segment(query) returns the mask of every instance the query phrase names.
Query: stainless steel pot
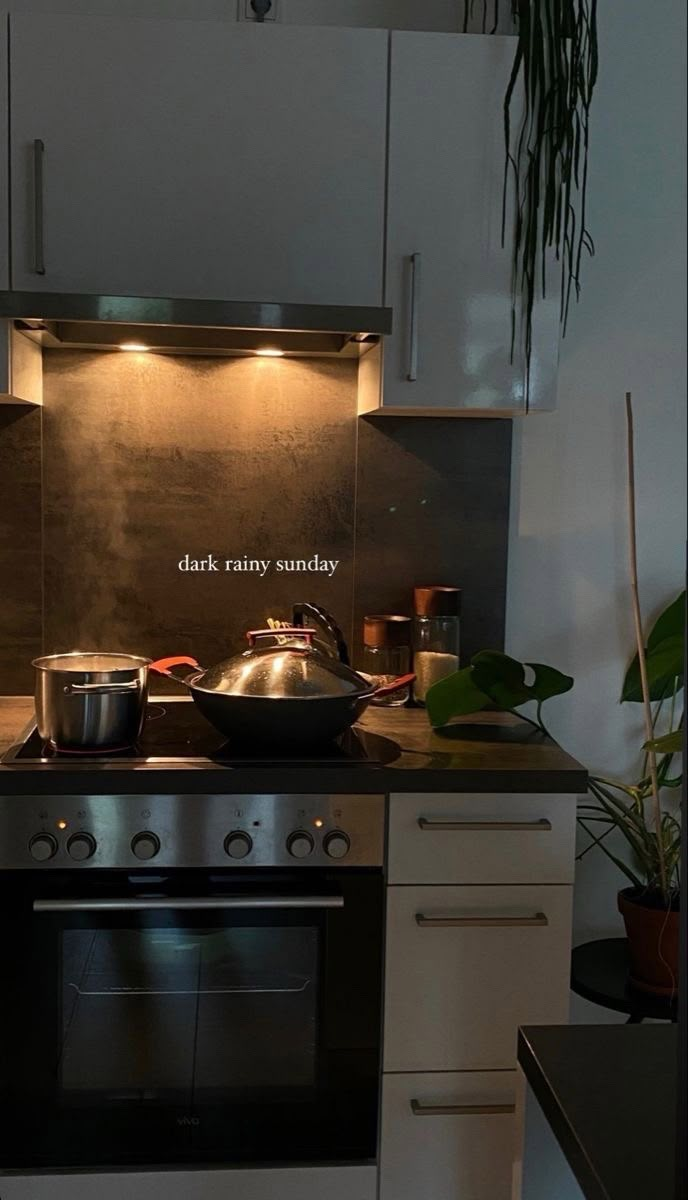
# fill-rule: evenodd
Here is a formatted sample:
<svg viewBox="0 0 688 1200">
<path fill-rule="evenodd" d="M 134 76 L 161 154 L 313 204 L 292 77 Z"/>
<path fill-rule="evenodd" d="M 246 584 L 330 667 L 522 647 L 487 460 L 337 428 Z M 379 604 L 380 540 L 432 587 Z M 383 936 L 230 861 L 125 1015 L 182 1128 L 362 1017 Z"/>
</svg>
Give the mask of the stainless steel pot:
<svg viewBox="0 0 688 1200">
<path fill-rule="evenodd" d="M 72 652 L 41 657 L 33 661 L 35 672 L 35 707 L 39 735 L 57 750 L 78 752 L 113 750 L 133 745 L 139 737 L 145 719 L 150 659 L 122 653 L 94 653 Z"/>
<path fill-rule="evenodd" d="M 194 658 L 182 656 L 159 660 L 151 664 L 151 670 L 174 678 L 188 687 L 199 710 L 216 729 L 230 739 L 240 742 L 293 748 L 332 741 L 360 717 L 372 698 L 399 689 L 413 680 L 413 675 L 404 676 L 383 687 L 377 687 L 341 661 L 322 653 L 312 646 L 314 629 L 293 627 L 279 630 L 258 630 L 247 633 L 250 649 L 205 671 Z"/>
</svg>

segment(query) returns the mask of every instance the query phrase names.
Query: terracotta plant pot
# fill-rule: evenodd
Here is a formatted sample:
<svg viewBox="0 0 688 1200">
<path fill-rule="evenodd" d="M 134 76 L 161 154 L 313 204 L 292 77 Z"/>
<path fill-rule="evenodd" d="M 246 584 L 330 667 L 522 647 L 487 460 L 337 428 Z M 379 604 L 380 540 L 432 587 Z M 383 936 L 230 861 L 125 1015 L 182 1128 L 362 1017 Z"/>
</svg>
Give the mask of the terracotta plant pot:
<svg viewBox="0 0 688 1200">
<path fill-rule="evenodd" d="M 629 948 L 631 983 L 638 989 L 658 995 L 669 996 L 675 993 L 678 987 L 678 958 L 679 912 L 677 899 L 668 912 L 660 894 L 629 886 L 618 893 L 618 907 L 624 919 Z"/>
</svg>

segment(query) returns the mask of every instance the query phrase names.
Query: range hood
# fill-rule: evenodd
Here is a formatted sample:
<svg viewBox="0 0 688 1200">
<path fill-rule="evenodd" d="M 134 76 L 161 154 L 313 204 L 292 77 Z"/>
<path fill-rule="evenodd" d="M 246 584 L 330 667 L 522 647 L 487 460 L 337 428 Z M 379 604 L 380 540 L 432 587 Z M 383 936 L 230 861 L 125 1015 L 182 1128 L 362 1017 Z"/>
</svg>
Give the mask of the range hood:
<svg viewBox="0 0 688 1200">
<path fill-rule="evenodd" d="M 115 349 L 123 346 L 167 353 L 210 355 L 275 354 L 305 357 L 360 357 L 392 329 L 392 310 L 388 308 L 324 306 L 206 300 L 16 292 L 0 292 L 0 317 L 11 318 L 22 332 L 49 348 Z"/>
</svg>

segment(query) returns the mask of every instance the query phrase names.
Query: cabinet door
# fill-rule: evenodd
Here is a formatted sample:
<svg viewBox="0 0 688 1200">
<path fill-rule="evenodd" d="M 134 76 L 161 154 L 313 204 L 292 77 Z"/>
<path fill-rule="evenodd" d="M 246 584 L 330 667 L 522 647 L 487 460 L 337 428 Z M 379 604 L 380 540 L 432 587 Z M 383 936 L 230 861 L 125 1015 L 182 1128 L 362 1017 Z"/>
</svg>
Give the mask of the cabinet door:
<svg viewBox="0 0 688 1200">
<path fill-rule="evenodd" d="M 382 300 L 387 44 L 385 31 L 286 27 L 225 22 L 156 20 L 29 14 L 11 17 L 13 280 L 14 289 L 345 305 L 379 305 Z"/>
<path fill-rule="evenodd" d="M 512 208 L 508 213 L 506 246 L 501 245 L 504 144 L 503 100 L 514 58 L 516 39 L 502 36 L 420 34 L 400 32 L 392 34 L 387 265 L 387 303 L 393 305 L 395 317 L 394 335 L 385 342 L 383 407 L 523 411 L 526 373 L 522 352 L 510 363 Z M 557 286 L 552 276 L 552 299 L 536 305 L 530 399 L 532 407 L 551 407 L 556 376 L 559 336 Z M 515 96 L 514 121 L 520 102 Z"/>
<path fill-rule="evenodd" d="M 387 1075 L 383 1077 L 382 1122 L 380 1161 L 380 1200 L 509 1200 L 511 1193 L 515 1136 L 515 1072 L 480 1072 Z"/>
<path fill-rule="evenodd" d="M 7 64 L 7 13 L 0 10 L 0 290 L 9 289 L 9 192 L 8 169 L 8 87 Z"/>
<path fill-rule="evenodd" d="M 395 886 L 388 888 L 385 1003 L 384 1070 L 389 1071 L 499 1070 L 515 1068 L 518 1027 L 523 1024 L 565 1023 L 568 1018 L 572 887 L 551 885 L 475 886 Z"/>
</svg>

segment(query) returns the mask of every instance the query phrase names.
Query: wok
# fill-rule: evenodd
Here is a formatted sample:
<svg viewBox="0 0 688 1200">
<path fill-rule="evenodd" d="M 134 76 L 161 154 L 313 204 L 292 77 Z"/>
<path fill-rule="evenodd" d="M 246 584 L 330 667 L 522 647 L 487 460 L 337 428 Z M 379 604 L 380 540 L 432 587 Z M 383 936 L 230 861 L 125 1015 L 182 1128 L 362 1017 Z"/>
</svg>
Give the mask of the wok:
<svg viewBox="0 0 688 1200">
<path fill-rule="evenodd" d="M 161 659 L 151 664 L 150 670 L 177 680 L 187 687 L 199 711 L 224 736 L 235 741 L 293 748 L 331 741 L 348 729 L 361 715 L 374 697 L 388 694 L 411 683 L 413 675 L 403 676 L 382 687 L 376 687 L 347 665 L 315 649 L 312 644 L 314 629 L 289 628 L 280 630 L 258 630 L 247 633 L 249 647 L 245 652 L 206 670 L 191 656 L 179 656 Z"/>
</svg>

